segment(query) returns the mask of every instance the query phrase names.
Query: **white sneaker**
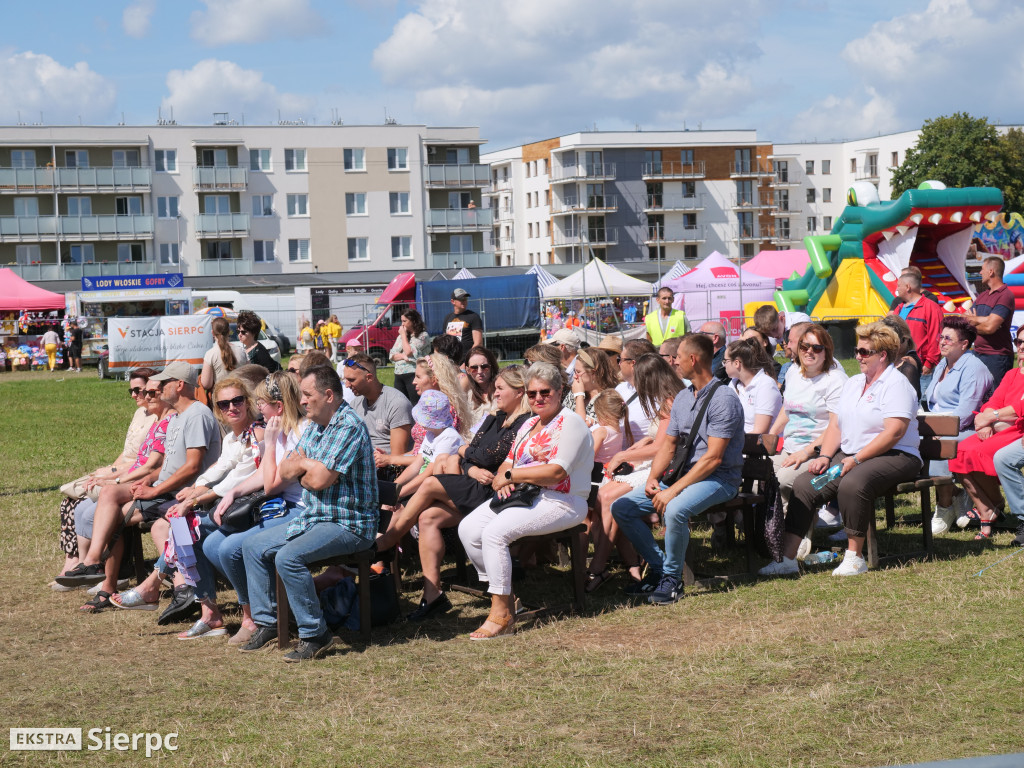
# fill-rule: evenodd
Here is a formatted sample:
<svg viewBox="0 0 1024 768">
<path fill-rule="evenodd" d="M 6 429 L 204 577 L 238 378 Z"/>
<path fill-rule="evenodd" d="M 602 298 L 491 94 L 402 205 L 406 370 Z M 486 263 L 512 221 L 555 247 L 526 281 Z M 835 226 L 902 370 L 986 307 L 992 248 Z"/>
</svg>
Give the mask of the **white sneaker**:
<svg viewBox="0 0 1024 768">
<path fill-rule="evenodd" d="M 130 579 L 120 579 L 117 583 L 117 590 L 121 591 L 127 588 L 130 583 Z M 102 583 L 95 585 L 87 590 L 88 594 L 92 595 L 96 595 L 100 590 Z"/>
<path fill-rule="evenodd" d="M 804 537 L 798 547 L 796 559 L 801 560 L 805 559 L 812 551 L 812 540 L 808 537 Z"/>
<path fill-rule="evenodd" d="M 837 510 L 825 505 L 818 512 L 816 527 L 823 528 L 830 528 L 841 527 L 843 524 L 841 513 Z"/>
<path fill-rule="evenodd" d="M 848 535 L 844 529 L 840 529 L 840 530 L 828 536 L 827 539 L 832 542 L 841 543 L 848 541 Z"/>
<path fill-rule="evenodd" d="M 851 551 L 847 550 L 845 554 L 842 562 L 837 568 L 833 570 L 832 576 L 853 576 L 866 574 L 868 571 L 866 560 L 862 557 L 857 555 Z"/>
<path fill-rule="evenodd" d="M 790 576 L 799 574 L 799 567 L 796 559 L 783 557 L 782 562 L 772 562 L 757 571 L 759 576 Z"/>
<path fill-rule="evenodd" d="M 947 507 L 936 505 L 936 510 L 931 521 L 931 530 L 933 535 L 938 535 L 948 532 L 956 519 L 957 513 L 951 505 Z"/>
</svg>

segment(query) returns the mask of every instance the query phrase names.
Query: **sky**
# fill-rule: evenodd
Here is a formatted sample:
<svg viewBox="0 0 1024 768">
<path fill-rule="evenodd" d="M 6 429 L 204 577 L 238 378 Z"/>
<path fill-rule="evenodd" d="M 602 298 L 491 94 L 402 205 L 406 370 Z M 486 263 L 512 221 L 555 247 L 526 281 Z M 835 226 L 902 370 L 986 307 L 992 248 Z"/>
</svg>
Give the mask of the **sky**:
<svg viewBox="0 0 1024 768">
<path fill-rule="evenodd" d="M 1003 124 L 1024 124 L 1024 45 L 1024 4 L 985 0 L 729 0 L 314 0 L 47 0 L 34 3 L 6 3 L 0 39 L 0 124 L 154 124 L 160 116 L 185 124 L 210 124 L 216 111 L 244 124 L 270 124 L 285 120 L 371 126 L 391 117 L 400 123 L 439 126 L 478 126 L 489 151 L 582 130 L 756 129 L 760 138 L 775 143 L 856 138 L 919 128 L 925 119 L 962 111 Z"/>
</svg>

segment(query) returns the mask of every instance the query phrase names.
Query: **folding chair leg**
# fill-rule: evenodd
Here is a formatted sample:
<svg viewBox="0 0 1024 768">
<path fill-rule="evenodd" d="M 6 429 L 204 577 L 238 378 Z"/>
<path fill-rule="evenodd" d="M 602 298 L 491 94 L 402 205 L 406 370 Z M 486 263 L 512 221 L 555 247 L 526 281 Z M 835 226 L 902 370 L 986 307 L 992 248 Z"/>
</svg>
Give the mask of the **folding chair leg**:
<svg viewBox="0 0 1024 768">
<path fill-rule="evenodd" d="M 873 569 L 877 568 L 879 564 L 879 557 L 876 532 L 876 523 L 874 515 L 870 515 L 869 520 L 866 542 L 867 557 L 866 560 L 869 567 Z"/>
<path fill-rule="evenodd" d="M 275 568 L 276 587 L 277 611 L 278 649 L 284 649 L 290 645 L 289 632 L 290 610 L 286 591 L 280 577 Z"/>
<path fill-rule="evenodd" d="M 890 493 L 885 495 L 885 505 L 886 523 L 887 529 L 891 529 L 895 527 L 894 495 Z"/>
<path fill-rule="evenodd" d="M 364 558 L 359 561 L 358 576 L 358 586 L 360 605 L 360 634 L 363 642 L 369 644 L 371 637 L 371 624 L 372 620 L 370 590 L 370 580 L 371 574 L 370 563 L 368 559 Z"/>
<path fill-rule="evenodd" d="M 586 532 L 578 532 L 568 537 L 568 545 L 570 549 L 571 563 L 573 578 L 575 600 L 574 605 L 576 611 L 582 613 L 585 608 L 586 594 L 585 590 L 586 568 L 586 555 L 588 547 L 588 537 Z"/>
<path fill-rule="evenodd" d="M 924 488 L 921 493 L 922 530 L 923 542 L 927 560 L 933 559 L 934 555 L 933 539 L 931 527 L 931 520 L 933 515 L 930 489 Z"/>
</svg>

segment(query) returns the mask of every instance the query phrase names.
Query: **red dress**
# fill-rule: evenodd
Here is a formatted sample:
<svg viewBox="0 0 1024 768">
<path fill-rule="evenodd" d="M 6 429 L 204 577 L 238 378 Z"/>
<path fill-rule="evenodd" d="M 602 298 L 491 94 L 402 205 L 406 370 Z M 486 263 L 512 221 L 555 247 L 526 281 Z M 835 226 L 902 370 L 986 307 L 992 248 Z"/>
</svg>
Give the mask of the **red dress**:
<svg viewBox="0 0 1024 768">
<path fill-rule="evenodd" d="M 997 475 L 993 462 L 993 456 L 999 449 L 1021 439 L 1024 434 L 1024 372 L 1018 367 L 1013 369 L 1005 375 L 990 399 L 983 405 L 981 410 L 997 409 L 1009 406 L 1013 408 L 1017 416 L 1017 420 L 1007 428 L 994 434 L 986 440 L 980 440 L 975 434 L 960 442 L 957 449 L 957 456 L 949 461 L 950 472 L 965 474 L 971 472 L 978 472 L 995 477 Z"/>
</svg>

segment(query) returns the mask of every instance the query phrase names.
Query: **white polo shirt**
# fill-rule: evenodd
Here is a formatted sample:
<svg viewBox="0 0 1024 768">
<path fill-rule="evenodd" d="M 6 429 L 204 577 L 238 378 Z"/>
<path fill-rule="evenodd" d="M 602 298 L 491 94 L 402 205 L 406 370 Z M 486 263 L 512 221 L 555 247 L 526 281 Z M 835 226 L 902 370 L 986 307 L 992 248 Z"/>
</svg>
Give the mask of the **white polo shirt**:
<svg viewBox="0 0 1024 768">
<path fill-rule="evenodd" d="M 849 455 L 854 454 L 869 444 L 883 429 L 884 418 L 909 418 L 909 426 L 902 438 L 893 448 L 919 458 L 918 401 L 915 391 L 909 380 L 890 364 L 875 382 L 864 392 L 866 377 L 863 373 L 851 377 L 844 386 L 840 398 L 838 416 L 841 438 L 840 450 Z"/>
<path fill-rule="evenodd" d="M 782 406 L 782 397 L 776 382 L 762 370 L 759 370 L 748 386 L 744 386 L 738 379 L 732 379 L 731 386 L 739 397 L 743 408 L 744 418 L 744 428 L 747 433 L 752 433 L 756 415 L 769 415 L 774 422 Z"/>
</svg>

